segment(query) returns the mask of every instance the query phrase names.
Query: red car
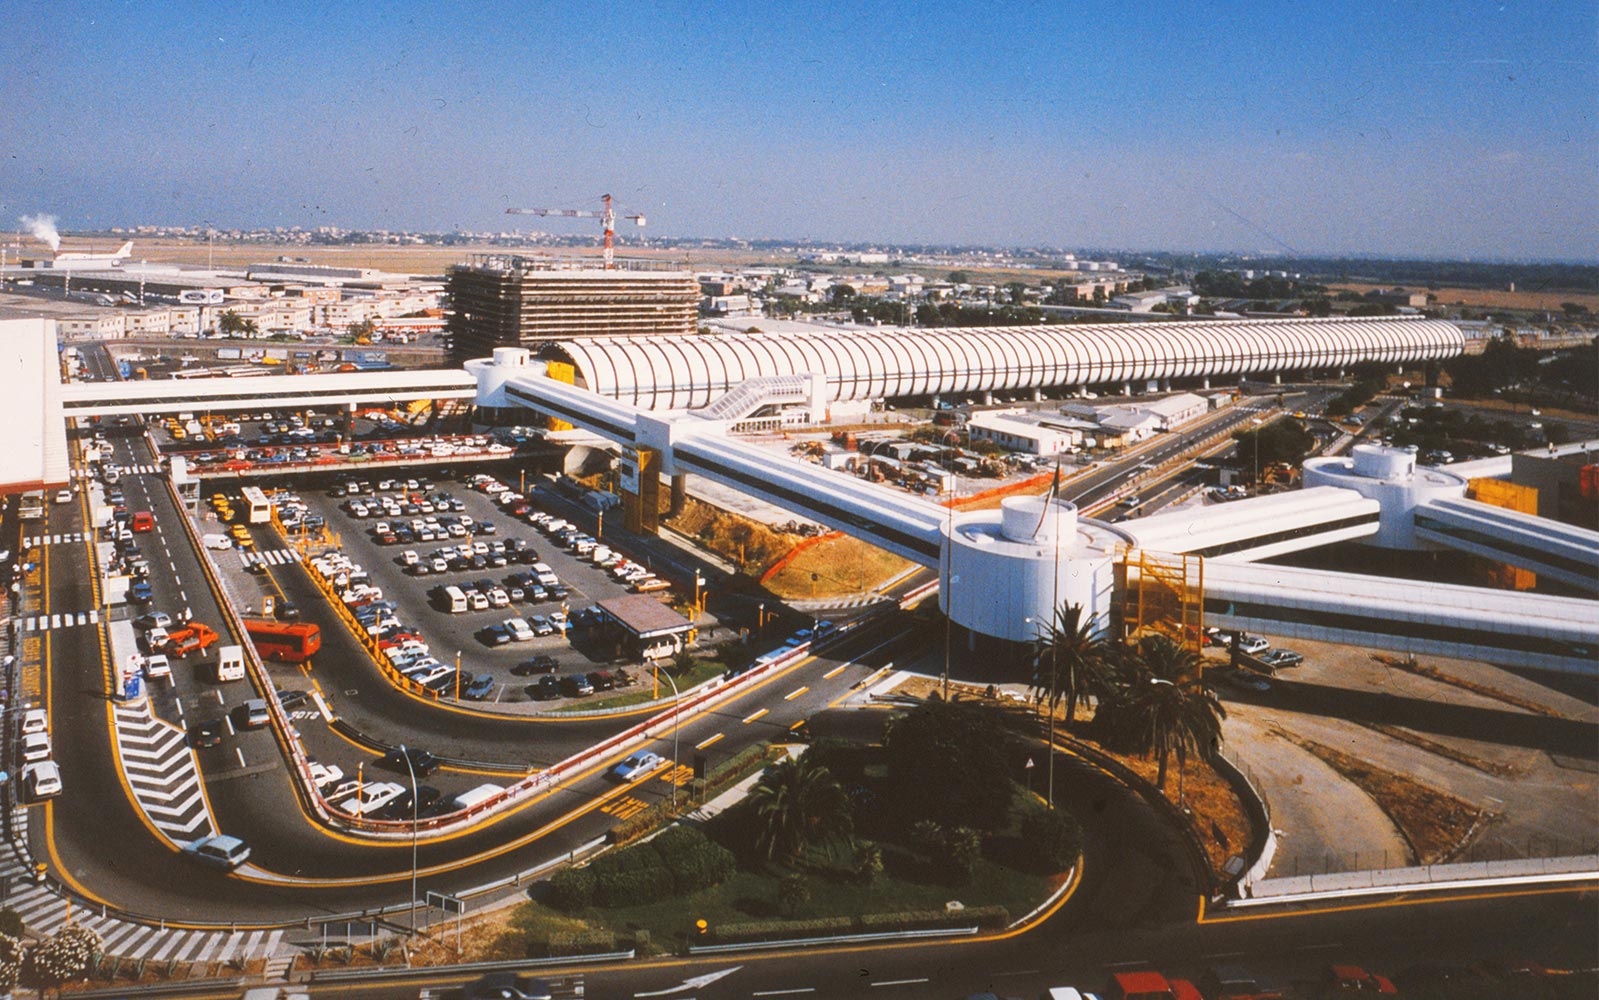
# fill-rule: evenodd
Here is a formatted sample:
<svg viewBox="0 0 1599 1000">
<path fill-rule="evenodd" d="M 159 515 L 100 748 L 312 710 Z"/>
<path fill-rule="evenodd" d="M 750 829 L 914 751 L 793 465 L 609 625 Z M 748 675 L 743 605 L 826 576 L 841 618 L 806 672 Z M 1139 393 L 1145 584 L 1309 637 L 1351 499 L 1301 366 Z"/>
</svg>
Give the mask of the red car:
<svg viewBox="0 0 1599 1000">
<path fill-rule="evenodd" d="M 1385 977 L 1371 973 L 1361 967 L 1350 965 L 1333 965 L 1328 968 L 1325 979 L 1332 992 L 1365 992 L 1377 994 L 1395 995 L 1399 992 L 1392 982 Z"/>
<path fill-rule="evenodd" d="M 1202 1000 L 1202 995 L 1191 982 L 1181 979 L 1168 980 L 1163 974 L 1153 971 L 1138 971 L 1114 974 L 1104 992 L 1106 1000 Z"/>
</svg>

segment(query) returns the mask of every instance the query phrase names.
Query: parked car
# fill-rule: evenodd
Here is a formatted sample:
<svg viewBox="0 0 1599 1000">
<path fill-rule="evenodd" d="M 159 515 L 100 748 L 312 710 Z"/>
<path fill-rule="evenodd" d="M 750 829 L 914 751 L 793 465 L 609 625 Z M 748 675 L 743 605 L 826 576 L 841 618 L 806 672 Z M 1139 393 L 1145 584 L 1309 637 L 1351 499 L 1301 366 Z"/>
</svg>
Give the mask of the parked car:
<svg viewBox="0 0 1599 1000">
<path fill-rule="evenodd" d="M 492 694 L 496 685 L 496 681 L 492 674 L 481 674 L 473 678 L 471 682 L 464 685 L 461 691 L 464 697 L 473 700 L 484 700 Z"/>
<path fill-rule="evenodd" d="M 535 638 L 535 632 L 526 620 L 520 617 L 514 617 L 505 620 L 503 624 L 505 629 L 509 634 L 512 640 L 519 642 L 529 641 Z"/>
<path fill-rule="evenodd" d="M 438 759 L 424 749 L 413 747 L 401 747 L 390 751 L 378 759 L 378 766 L 399 773 L 409 774 L 413 772 L 419 777 L 426 777 L 437 771 L 440 765 Z M 409 769 L 406 763 L 409 759 Z"/>
<path fill-rule="evenodd" d="M 510 670 L 514 676 L 529 676 L 535 674 L 553 673 L 558 667 L 558 661 L 554 656 L 547 654 L 542 654 L 520 662 Z"/>
<path fill-rule="evenodd" d="M 1262 653 L 1270 648 L 1270 642 L 1262 636 L 1246 633 L 1241 633 L 1238 638 L 1238 651 L 1251 655 L 1256 655 Z"/>
<path fill-rule="evenodd" d="M 47 760 L 51 757 L 52 747 L 49 735 L 43 732 L 27 733 L 21 738 L 20 753 L 24 762 L 35 762 Z"/>
<path fill-rule="evenodd" d="M 536 701 L 552 700 L 562 696 L 561 680 L 553 675 L 547 675 L 540 678 L 535 684 L 529 685 L 526 690 L 529 697 Z"/>
<path fill-rule="evenodd" d="M 664 764 L 664 760 L 657 754 L 647 751 L 638 751 L 631 754 L 610 769 L 609 775 L 614 779 L 623 782 L 632 782 L 642 777 L 648 776 Z"/>
<path fill-rule="evenodd" d="M 1363 992 L 1388 995 L 1397 995 L 1398 991 L 1392 982 L 1385 977 L 1371 973 L 1361 967 L 1352 965 L 1333 965 L 1328 967 L 1323 976 L 1324 984 L 1330 993 Z"/>
<path fill-rule="evenodd" d="M 45 760 L 24 765 L 22 772 L 22 783 L 26 797 L 29 801 L 36 802 L 60 794 L 63 788 L 59 766 L 50 760 Z"/>
<path fill-rule="evenodd" d="M 581 674 L 574 674 L 561 678 L 560 689 L 562 695 L 568 697 L 584 697 L 594 694 L 594 689 L 588 678 Z"/>
<path fill-rule="evenodd" d="M 1283 649 L 1270 649 L 1256 656 L 1258 660 L 1274 669 L 1281 669 L 1294 667 L 1300 665 L 1304 659 L 1303 655 L 1294 651 Z"/>
</svg>

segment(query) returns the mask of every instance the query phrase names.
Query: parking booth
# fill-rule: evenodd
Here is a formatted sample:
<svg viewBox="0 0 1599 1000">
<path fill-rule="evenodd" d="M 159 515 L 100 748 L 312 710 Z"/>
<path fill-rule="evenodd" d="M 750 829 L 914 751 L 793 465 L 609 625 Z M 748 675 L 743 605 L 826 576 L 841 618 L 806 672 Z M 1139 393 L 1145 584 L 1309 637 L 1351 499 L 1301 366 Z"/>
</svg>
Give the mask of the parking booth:
<svg viewBox="0 0 1599 1000">
<path fill-rule="evenodd" d="M 692 622 L 656 598 L 645 594 L 633 594 L 597 602 L 604 624 L 621 631 L 627 653 L 642 660 L 647 661 L 673 656 L 684 648 L 687 635 L 695 628 Z"/>
</svg>

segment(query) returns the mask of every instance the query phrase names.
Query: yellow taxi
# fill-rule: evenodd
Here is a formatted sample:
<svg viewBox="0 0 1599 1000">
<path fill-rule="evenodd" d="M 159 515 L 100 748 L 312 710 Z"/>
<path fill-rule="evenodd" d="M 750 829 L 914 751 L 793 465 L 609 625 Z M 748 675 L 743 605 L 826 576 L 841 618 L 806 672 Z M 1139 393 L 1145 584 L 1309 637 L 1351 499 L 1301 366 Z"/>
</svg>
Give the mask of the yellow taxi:
<svg viewBox="0 0 1599 1000">
<path fill-rule="evenodd" d="M 230 533 L 237 543 L 240 548 L 248 549 L 254 547 L 254 541 L 247 528 L 241 524 L 237 524 L 231 529 Z"/>
</svg>

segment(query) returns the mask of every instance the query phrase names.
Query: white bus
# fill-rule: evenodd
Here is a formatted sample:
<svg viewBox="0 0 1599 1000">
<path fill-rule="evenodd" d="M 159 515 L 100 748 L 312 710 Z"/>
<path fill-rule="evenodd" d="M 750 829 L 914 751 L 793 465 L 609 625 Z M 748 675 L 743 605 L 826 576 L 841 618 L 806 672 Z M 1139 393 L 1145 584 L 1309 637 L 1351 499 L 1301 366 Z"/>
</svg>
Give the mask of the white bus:
<svg viewBox="0 0 1599 1000">
<path fill-rule="evenodd" d="M 450 613 L 465 613 L 468 609 L 467 598 L 460 587 L 452 585 L 444 588 L 445 602 Z"/>
<path fill-rule="evenodd" d="M 23 520 L 41 520 L 44 516 L 44 498 L 42 492 L 32 492 L 24 494 L 21 498 L 18 517 Z"/>
<path fill-rule="evenodd" d="M 248 515 L 248 523 L 255 524 L 270 523 L 273 503 L 260 488 L 252 486 L 244 486 L 241 491 L 244 505 L 247 509 Z"/>
</svg>

